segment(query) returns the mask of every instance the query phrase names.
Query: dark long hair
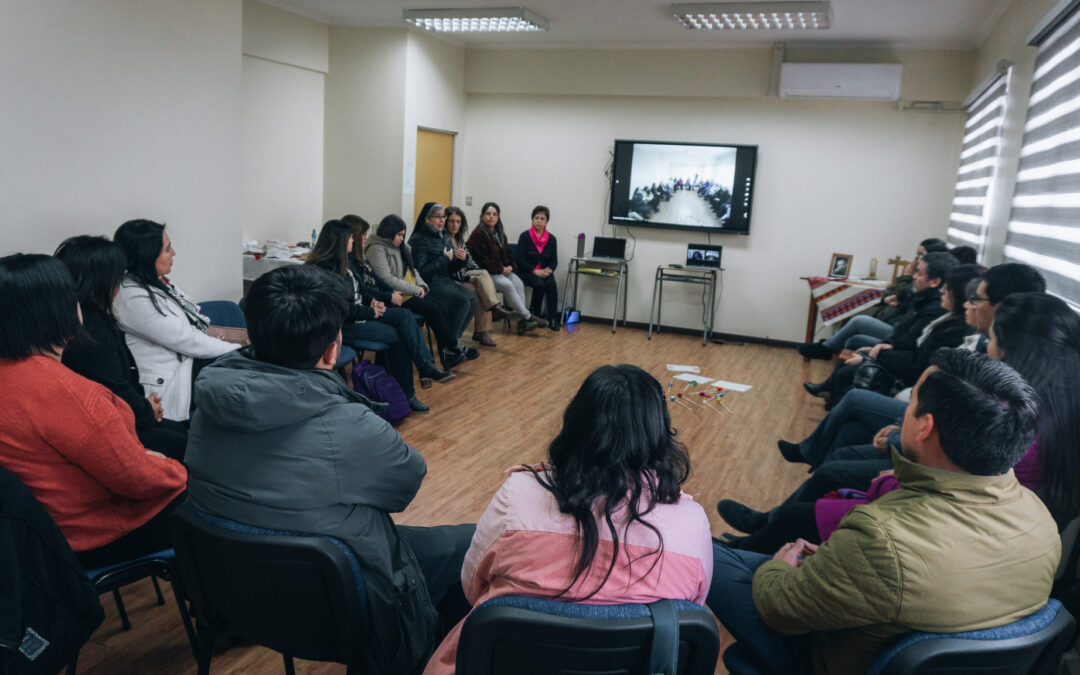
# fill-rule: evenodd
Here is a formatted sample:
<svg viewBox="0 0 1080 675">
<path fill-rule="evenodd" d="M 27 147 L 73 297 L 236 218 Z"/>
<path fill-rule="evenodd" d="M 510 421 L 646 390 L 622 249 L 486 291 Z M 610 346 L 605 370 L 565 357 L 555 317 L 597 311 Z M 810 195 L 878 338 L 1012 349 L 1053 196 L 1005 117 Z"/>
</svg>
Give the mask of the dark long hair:
<svg viewBox="0 0 1080 675">
<path fill-rule="evenodd" d="M 504 245 L 508 243 L 505 232 L 504 226 L 501 220 L 501 209 L 497 203 L 493 202 L 487 202 L 482 207 L 480 214 L 480 222 L 483 223 L 483 215 L 489 207 L 494 207 L 499 217 L 493 229 L 498 233 Z"/>
<path fill-rule="evenodd" d="M 643 518 L 658 504 L 673 504 L 679 500 L 681 484 L 690 476 L 690 464 L 685 447 L 675 438 L 662 388 L 655 378 L 634 365 L 603 365 L 588 376 L 564 412 L 562 429 L 549 446 L 549 458 L 554 467 L 547 480 L 536 474 L 539 483 L 554 495 L 561 512 L 574 518 L 577 530 L 577 555 L 571 582 L 556 597 L 565 595 L 588 571 L 596 556 L 600 538 L 597 519 L 602 516 L 613 542 L 612 558 L 601 583 L 585 596 L 574 600 L 584 600 L 596 594 L 610 578 L 619 554 L 619 535 L 612 514 L 625 507 L 629 516 L 624 534 L 635 521 L 653 531 L 660 541 L 653 563 L 641 578 L 650 573 L 658 561 L 663 547 L 662 533 Z"/>
<path fill-rule="evenodd" d="M 454 206 L 448 206 L 444 208 L 448 224 L 451 215 L 459 215 L 461 223 L 460 229 L 456 235 L 450 235 L 448 226 L 445 230 L 459 245 L 464 245 L 469 230 L 466 216 L 461 208 Z"/>
<path fill-rule="evenodd" d="M 328 220 L 322 227 L 314 247 L 310 253 L 306 263 L 322 267 L 344 277 L 349 268 L 347 245 L 352 232 L 352 226 L 341 220 Z M 354 239 L 354 249 L 357 243 Z"/>
<path fill-rule="evenodd" d="M 980 277 L 987 269 L 981 266 L 970 264 L 964 264 L 953 268 L 947 272 L 944 279 L 945 285 L 942 293 L 948 293 L 951 297 L 953 304 L 952 314 L 963 319 L 965 311 L 964 304 L 968 296 L 967 287 L 971 281 Z"/>
<path fill-rule="evenodd" d="M 74 283 L 66 267 L 57 259 L 49 255 L 17 253 L 0 258 L 0 334 L 0 358 L 13 360 L 20 359 L 39 353 L 57 354 L 57 348 L 62 348 L 74 339 L 87 336 L 78 318 L 77 297 Z"/>
<path fill-rule="evenodd" d="M 61 243 L 54 253 L 55 257 L 65 264 L 75 284 L 79 303 L 85 308 L 92 307 L 104 314 L 108 318 L 113 319 L 112 299 L 125 273 L 125 258 L 123 252 L 118 245 L 101 236 L 82 235 L 70 238 Z"/>
<path fill-rule="evenodd" d="M 162 252 L 165 225 L 144 219 L 126 221 L 115 231 L 114 240 L 124 253 L 127 273 L 135 282 L 147 292 L 153 306 L 160 313 L 165 315 L 151 289 L 155 288 L 167 292 L 166 286 L 160 279 L 156 269 L 156 261 Z"/>
<path fill-rule="evenodd" d="M 370 225 L 366 220 L 359 216 L 354 214 L 347 214 L 339 219 L 351 226 L 354 242 L 352 250 L 350 254 L 352 259 L 362 266 L 365 262 L 364 253 L 363 236 L 368 233 L 370 229 Z"/>
<path fill-rule="evenodd" d="M 376 235 L 392 243 L 394 238 L 398 233 L 406 231 L 406 225 L 403 219 L 396 214 L 389 214 L 381 220 L 376 231 Z M 407 269 L 414 267 L 410 252 L 403 238 L 402 244 L 398 247 L 403 260 L 404 266 Z"/>
<path fill-rule="evenodd" d="M 1038 442 L 1044 465 L 1041 496 L 1061 528 L 1080 513 L 1080 395 L 1076 388 L 1080 378 L 1080 319 L 1062 299 L 1043 293 L 1017 293 L 1005 298 L 995 312 L 992 331 L 1003 354 L 1002 360 L 1014 367 L 1038 393 L 1040 400 L 1038 434 Z"/>
</svg>

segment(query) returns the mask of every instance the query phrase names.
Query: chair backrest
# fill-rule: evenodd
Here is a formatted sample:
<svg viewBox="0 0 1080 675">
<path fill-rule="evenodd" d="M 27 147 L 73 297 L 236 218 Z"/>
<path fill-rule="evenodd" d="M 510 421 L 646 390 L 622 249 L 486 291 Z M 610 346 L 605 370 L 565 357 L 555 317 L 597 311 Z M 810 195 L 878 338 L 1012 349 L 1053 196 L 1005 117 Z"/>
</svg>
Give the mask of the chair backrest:
<svg viewBox="0 0 1080 675">
<path fill-rule="evenodd" d="M 653 622 L 647 605 L 593 605 L 517 596 L 505 596 L 490 600 L 472 611 L 462 628 L 457 654 L 457 672 L 472 675 L 492 675 L 506 673 L 533 675 L 645 674 L 649 672 L 650 650 L 653 634 Z M 678 666 L 676 672 L 682 675 L 713 675 L 719 650 L 719 639 L 715 620 L 707 610 L 691 602 L 675 601 L 679 627 Z"/>
<path fill-rule="evenodd" d="M 866 675 L 894 675 L 913 674 L 924 675 L 969 673 L 983 675 L 1019 675 L 1027 673 L 1038 674 L 1056 672 L 1056 667 L 1066 649 L 1072 644 L 1076 627 L 1074 619 L 1057 600 L 1050 599 L 1044 608 L 1014 623 L 983 630 L 949 634 L 937 633 L 913 633 L 903 637 L 879 657 Z"/>
<path fill-rule="evenodd" d="M 246 320 L 243 311 L 237 303 L 223 300 L 204 301 L 200 306 L 200 313 L 211 319 L 211 325 L 222 327 L 246 328 Z"/>
<path fill-rule="evenodd" d="M 228 530 L 219 526 L 223 521 L 214 518 L 214 525 L 188 503 L 177 509 L 172 518 L 174 545 L 184 591 L 202 621 L 224 624 L 247 639 L 290 656 L 360 665 L 366 628 L 364 616 L 365 603 L 358 588 L 359 565 L 343 543 L 327 537 L 291 534 L 255 534 Z"/>
</svg>

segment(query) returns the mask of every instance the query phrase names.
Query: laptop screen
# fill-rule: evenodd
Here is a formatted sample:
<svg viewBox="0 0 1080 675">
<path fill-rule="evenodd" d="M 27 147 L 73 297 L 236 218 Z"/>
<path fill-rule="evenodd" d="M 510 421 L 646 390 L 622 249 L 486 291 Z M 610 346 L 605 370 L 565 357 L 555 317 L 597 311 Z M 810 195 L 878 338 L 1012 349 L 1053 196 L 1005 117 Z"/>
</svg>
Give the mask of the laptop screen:
<svg viewBox="0 0 1080 675">
<path fill-rule="evenodd" d="M 688 244 L 686 259 L 686 265 L 696 267 L 719 268 L 721 263 L 722 246 L 716 245 Z"/>
<path fill-rule="evenodd" d="M 594 236 L 593 257 L 622 259 L 625 258 L 626 238 L 614 238 Z"/>
</svg>

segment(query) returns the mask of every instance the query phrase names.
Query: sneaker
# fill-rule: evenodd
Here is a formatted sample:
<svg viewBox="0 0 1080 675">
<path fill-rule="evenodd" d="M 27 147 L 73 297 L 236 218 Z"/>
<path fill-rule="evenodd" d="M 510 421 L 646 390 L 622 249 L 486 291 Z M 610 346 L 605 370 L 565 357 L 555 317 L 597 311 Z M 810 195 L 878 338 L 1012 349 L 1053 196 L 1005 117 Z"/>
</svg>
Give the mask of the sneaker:
<svg viewBox="0 0 1080 675">
<path fill-rule="evenodd" d="M 440 370 L 432 364 L 425 364 L 418 369 L 421 379 L 421 383 L 426 380 L 442 383 L 446 382 L 454 378 L 454 373 L 450 371 Z"/>
<path fill-rule="evenodd" d="M 440 359 L 443 370 L 449 371 L 449 370 L 465 361 L 467 356 L 457 349 L 442 349 L 440 352 Z"/>
<path fill-rule="evenodd" d="M 461 346 L 460 350 L 466 360 L 474 360 L 480 356 L 480 352 L 476 349 L 472 347 L 466 346 Z"/>
<path fill-rule="evenodd" d="M 407 400 L 412 411 L 419 413 L 424 413 L 429 412 L 430 408 L 421 402 L 419 400 L 415 395 Z"/>
<path fill-rule="evenodd" d="M 816 343 L 807 343 L 798 346 L 797 350 L 799 354 L 808 359 L 829 360 L 833 359 L 835 354 L 832 350 L 825 346 L 825 341 L 823 340 Z"/>
<path fill-rule="evenodd" d="M 793 443 L 783 440 L 777 442 L 780 452 L 785 460 L 792 463 L 806 463 L 806 459 L 802 454 L 799 444 Z"/>
<path fill-rule="evenodd" d="M 733 527 L 749 534 L 754 534 L 765 526 L 768 521 L 768 514 L 754 510 L 736 501 L 724 499 L 717 503 L 717 511 L 726 522 Z"/>
<path fill-rule="evenodd" d="M 534 318 L 523 320 L 519 320 L 516 331 L 518 335 L 523 335 L 527 332 L 534 330 L 538 327 L 538 324 Z"/>
</svg>

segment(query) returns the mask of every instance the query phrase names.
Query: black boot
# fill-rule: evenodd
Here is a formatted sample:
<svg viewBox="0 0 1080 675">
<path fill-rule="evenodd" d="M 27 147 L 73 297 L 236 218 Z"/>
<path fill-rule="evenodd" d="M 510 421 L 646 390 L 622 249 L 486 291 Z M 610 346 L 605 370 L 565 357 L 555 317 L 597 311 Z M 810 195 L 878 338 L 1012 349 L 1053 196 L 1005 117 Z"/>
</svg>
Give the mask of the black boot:
<svg viewBox="0 0 1080 675">
<path fill-rule="evenodd" d="M 809 343 L 800 345 L 797 349 L 800 355 L 806 358 L 824 360 L 830 360 L 836 355 L 832 350 L 825 346 L 825 339 L 815 343 Z"/>
<path fill-rule="evenodd" d="M 753 534 L 765 527 L 768 521 L 768 514 L 754 510 L 736 501 L 724 499 L 717 503 L 717 511 L 726 522 L 733 527 L 749 534 Z"/>
</svg>

